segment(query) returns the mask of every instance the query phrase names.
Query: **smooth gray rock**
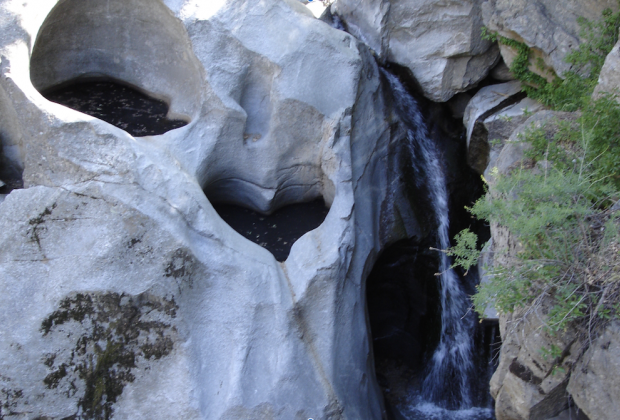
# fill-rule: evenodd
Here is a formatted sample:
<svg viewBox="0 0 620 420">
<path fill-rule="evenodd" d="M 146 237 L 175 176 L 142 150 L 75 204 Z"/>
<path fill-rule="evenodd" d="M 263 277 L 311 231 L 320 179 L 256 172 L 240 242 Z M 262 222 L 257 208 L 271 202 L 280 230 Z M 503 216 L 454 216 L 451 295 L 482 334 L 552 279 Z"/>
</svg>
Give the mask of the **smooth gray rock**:
<svg viewBox="0 0 620 420">
<path fill-rule="evenodd" d="M 496 174 L 504 175 L 521 166 L 525 163 L 525 152 L 532 147 L 524 138 L 530 130 L 542 130 L 544 135 L 548 141 L 552 141 L 558 129 L 559 123 L 574 123 L 577 117 L 575 113 L 551 111 L 549 110 L 539 110 L 514 129 L 507 140 L 492 149 L 489 155 L 489 163 L 483 175 L 492 188 Z"/>
<path fill-rule="evenodd" d="M 492 115 L 483 121 L 484 131 L 486 131 L 486 137 L 489 147 L 488 158 L 484 160 L 488 169 L 491 162 L 495 162 L 500 152 L 505 144 L 510 138 L 515 130 L 523 123 L 528 120 L 530 115 L 544 109 L 541 104 L 529 98 L 524 98 L 518 102 L 503 109 L 499 112 Z M 475 162 L 475 156 L 472 156 L 472 162 Z M 484 167 L 481 164 L 479 168 Z"/>
<path fill-rule="evenodd" d="M 520 93 L 522 89 L 520 81 L 514 81 L 503 84 L 487 86 L 481 89 L 477 92 L 467 105 L 463 117 L 463 123 L 466 128 L 467 149 L 468 153 L 467 157 L 467 161 L 470 167 L 482 175 L 489 164 L 489 155 L 491 148 L 490 141 L 495 140 L 495 136 L 490 137 L 488 128 L 485 124 L 485 120 L 494 118 L 494 115 L 500 113 L 504 107 L 512 105 L 511 98 Z"/>
<path fill-rule="evenodd" d="M 580 36 L 580 27 L 577 20 L 580 16 L 592 21 L 597 21 L 601 19 L 603 10 L 607 8 L 618 11 L 618 3 L 614 0 L 567 0 L 559 2 L 555 0 L 484 0 L 481 6 L 484 25 L 492 31 L 496 32 L 505 37 L 526 43 L 532 50 L 532 63 L 531 70 L 540 74 L 545 78 L 552 79 L 555 73 L 560 76 L 570 69 L 570 65 L 565 62 L 566 55 L 585 40 Z M 505 63 L 510 66 L 517 52 L 510 47 L 503 45 L 501 51 Z M 541 70 L 536 67 L 536 59 L 540 57 L 551 72 Z"/>
<path fill-rule="evenodd" d="M 350 0 L 338 0 L 332 7 L 332 12 L 338 14 L 344 22 L 349 32 L 364 42 L 376 52 L 383 61 L 394 62 L 408 68 L 420 85 L 426 97 L 434 101 L 445 102 L 457 93 L 474 86 L 485 77 L 496 62 L 499 53 L 497 47 L 481 38 L 482 20 L 480 10 L 480 0 L 452 1 L 425 0 L 421 1 L 407 0 L 366 0 L 362 2 Z"/>
<path fill-rule="evenodd" d="M 509 68 L 503 60 L 499 60 L 501 61 L 490 71 L 490 76 L 496 80 L 501 81 L 511 81 L 517 79 L 512 73 Z"/>
<path fill-rule="evenodd" d="M 561 412 L 560 414 L 547 420 L 590 420 L 582 411 L 575 407 L 571 407 Z"/>
<path fill-rule="evenodd" d="M 364 280 L 385 243 L 404 237 L 408 221 L 393 220 L 388 198 L 399 194 L 386 164 L 394 158 L 394 138 L 374 59 L 354 38 L 319 21 L 298 1 L 109 0 L 7 1 L 0 3 L 0 120 L 5 154 L 22 172 L 24 188 L 13 190 L 0 205 L 0 386 L 4 419 L 20 418 L 23 412 L 35 418 L 198 419 L 233 419 L 382 418 L 383 407 L 373 368 L 365 311 Z M 135 138 L 117 127 L 48 101 L 37 91 L 79 76 L 111 76 L 168 101 L 171 115 L 187 119 L 188 125 L 159 136 Z M 282 205 L 323 197 L 331 209 L 322 225 L 297 240 L 286 262 L 278 263 L 269 252 L 237 234 L 216 213 L 208 200 L 225 200 L 268 213 Z"/>
<path fill-rule="evenodd" d="M 617 322 L 612 322 L 604 331 L 591 345 L 588 350 L 577 364 L 568 384 L 568 391 L 575 402 L 590 420 L 601 420 L 613 418 L 615 413 L 620 413 L 620 326 Z"/>
<path fill-rule="evenodd" d="M 607 56 L 604 64 L 601 70 L 597 86 L 595 88 L 593 95 L 596 98 L 602 96 L 602 94 L 607 93 L 616 96 L 620 95 L 620 42 L 618 42 Z"/>
</svg>

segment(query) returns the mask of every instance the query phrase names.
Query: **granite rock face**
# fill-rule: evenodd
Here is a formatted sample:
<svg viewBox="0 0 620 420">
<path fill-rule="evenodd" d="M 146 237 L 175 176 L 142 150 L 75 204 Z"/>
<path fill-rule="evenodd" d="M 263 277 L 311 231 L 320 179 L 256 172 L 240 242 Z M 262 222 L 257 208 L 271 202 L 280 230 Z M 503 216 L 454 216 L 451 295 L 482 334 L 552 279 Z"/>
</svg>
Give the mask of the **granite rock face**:
<svg viewBox="0 0 620 420">
<path fill-rule="evenodd" d="M 576 334 L 576 330 L 569 330 L 560 334 L 552 334 L 545 328 L 549 304 L 543 299 L 539 299 L 531 307 L 508 314 L 499 314 L 499 318 L 502 341 L 498 367 L 490 381 L 490 390 L 495 402 L 495 412 L 497 420 L 548 420 L 568 409 L 567 386 L 575 363 L 580 359 L 584 346 L 583 338 Z M 489 194 L 493 194 L 497 175 L 506 175 L 515 169 L 537 171 L 538 167 L 528 162 L 525 152 L 532 146 L 520 136 L 533 129 L 541 129 L 547 139 L 551 141 L 561 123 L 569 123 L 576 118 L 575 114 L 543 110 L 537 112 L 515 128 L 508 138 L 494 146 L 488 158 L 489 162 L 484 174 L 489 186 Z M 511 267 L 522 247 L 518 239 L 507 228 L 491 222 L 491 240 L 485 248 L 484 262 L 489 266 Z M 549 349 L 556 349 L 556 354 L 550 356 Z M 498 316 L 487 309 L 487 316 Z M 498 112 L 508 112 L 511 106 Z M 502 92 L 508 92 L 507 85 Z"/>
<path fill-rule="evenodd" d="M 568 390 L 575 402 L 590 420 L 601 420 L 610 418 L 610 413 L 618 413 L 620 409 L 620 387 L 618 374 L 620 370 L 620 327 L 617 322 L 612 322 L 591 345 L 589 349 L 577 364 L 568 384 Z"/>
<path fill-rule="evenodd" d="M 498 47 L 481 38 L 482 22 L 480 0 L 450 1 L 426 0 L 422 1 L 404 0 L 366 0 L 362 2 L 349 0 L 338 0 L 332 7 L 332 11 L 340 16 L 349 32 L 363 41 L 375 51 L 383 61 L 394 62 L 409 69 L 419 84 L 425 96 L 434 101 L 444 102 L 456 94 L 474 86 L 485 77 L 496 62 L 498 55 Z"/>
<path fill-rule="evenodd" d="M 399 193 L 387 163 L 394 158 L 395 138 L 381 89 L 378 69 L 368 50 L 349 35 L 320 22 L 298 1 L 93 0 L 38 1 L 24 2 L 9 0 L 0 3 L 0 130 L 4 159 L 25 187 L 12 190 L 0 204 L 0 389 L 0 417 L 52 419 L 73 418 L 158 419 L 233 419 L 382 418 L 383 407 L 374 374 L 365 315 L 364 281 L 384 243 L 404 237 L 408 221 L 393 221 L 394 205 L 385 204 Z M 134 138 L 119 128 L 46 100 L 39 92 L 74 78 L 109 76 L 168 102 L 171 115 L 189 124 L 159 136 Z M 322 225 L 298 239 L 286 261 L 279 264 L 269 252 L 234 232 L 215 212 L 209 200 L 237 203 L 267 213 L 283 205 L 323 197 L 331 209 Z"/>
<path fill-rule="evenodd" d="M 513 81 L 503 84 L 487 86 L 479 90 L 469 102 L 464 112 L 463 123 L 466 129 L 467 149 L 467 161 L 470 167 L 480 174 L 487 174 L 494 167 L 498 157 L 507 142 L 517 142 L 521 124 L 527 121 L 531 113 L 536 113 L 544 108 L 541 104 L 525 96 L 520 81 Z"/>
<path fill-rule="evenodd" d="M 532 50 L 532 65 L 529 69 L 551 80 L 556 74 L 560 76 L 570 69 L 570 65 L 565 62 L 566 55 L 577 47 L 583 40 L 580 34 L 579 17 L 583 17 L 591 21 L 600 21 L 602 11 L 607 8 L 618 10 L 618 3 L 614 0 L 568 0 L 560 2 L 552 0 L 484 0 L 481 6 L 484 25 L 500 35 L 527 44 Z M 505 62 L 509 67 L 516 56 L 516 51 L 512 48 L 502 44 L 501 52 Z M 536 64 L 538 58 L 542 59 L 548 70 L 540 70 Z"/>
<path fill-rule="evenodd" d="M 594 91 L 593 96 L 598 97 L 604 93 L 608 93 L 616 96 L 620 95 L 620 42 L 618 42 L 607 56 L 599 77 L 598 83 Z"/>
<path fill-rule="evenodd" d="M 576 335 L 569 333 L 555 336 L 548 333 L 544 326 L 546 306 L 543 302 L 531 311 L 500 316 L 500 328 L 503 339 L 499 365 L 491 380 L 491 393 L 496 403 L 495 408 L 497 420 L 547 420 L 567 409 L 569 401 L 567 397 L 566 390 L 572 366 L 580 355 L 579 349 L 583 343 L 577 339 Z M 553 348 L 557 349 L 561 356 L 549 358 L 544 351 Z"/>
<path fill-rule="evenodd" d="M 490 142 L 496 140 L 496 136 L 489 133 L 489 128 L 486 122 L 487 120 L 494 121 L 498 119 L 501 110 L 516 102 L 515 96 L 520 94 L 522 89 L 520 81 L 514 81 L 502 84 L 488 86 L 479 90 L 468 103 L 463 115 L 463 123 L 466 128 L 467 149 L 468 151 L 467 160 L 469 165 L 480 174 L 484 173 L 489 163 L 489 156 L 491 147 Z M 510 135 L 512 130 L 504 128 L 503 132 L 509 131 L 505 139 Z"/>
</svg>

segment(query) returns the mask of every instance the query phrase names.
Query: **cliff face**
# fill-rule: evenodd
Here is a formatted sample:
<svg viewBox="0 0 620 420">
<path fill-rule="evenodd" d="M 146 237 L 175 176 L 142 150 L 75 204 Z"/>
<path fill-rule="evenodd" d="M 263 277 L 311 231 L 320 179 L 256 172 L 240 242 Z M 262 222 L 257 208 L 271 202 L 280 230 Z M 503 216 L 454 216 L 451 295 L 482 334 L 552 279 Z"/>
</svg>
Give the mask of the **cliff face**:
<svg viewBox="0 0 620 420">
<path fill-rule="evenodd" d="M 551 305 L 549 296 L 542 296 L 533 303 L 512 313 L 499 314 L 502 342 L 499 365 L 491 381 L 491 394 L 496 402 L 496 416 L 500 420 L 529 419 L 550 419 L 566 410 L 573 410 L 573 416 L 592 419 L 610 419 L 617 408 L 617 387 L 614 382 L 618 374 L 618 359 L 612 346 L 617 338 L 617 321 L 610 321 L 603 329 L 590 326 L 591 330 L 576 325 L 554 332 L 549 327 Z M 513 170 L 544 171 L 543 166 L 530 166 L 524 152 L 532 147 L 518 136 L 533 128 L 543 128 L 546 136 L 551 142 L 560 124 L 574 122 L 577 117 L 574 113 L 539 111 L 519 125 L 503 145 L 494 145 L 495 150 L 489 166 L 495 169 L 493 173 L 489 170 L 484 174 L 489 181 L 489 194 L 495 194 L 494 176 L 506 174 Z M 516 255 L 522 248 L 521 243 L 508 229 L 497 224 L 491 224 L 492 241 L 484 249 L 486 264 L 510 268 Z M 617 264 L 618 243 L 613 242 L 602 246 L 594 253 L 592 271 L 604 270 L 602 265 Z M 618 279 L 613 276 L 602 279 L 604 286 L 602 290 L 613 289 Z M 606 302 L 604 294 L 600 303 Z M 489 316 L 494 317 L 498 315 L 489 312 Z M 619 230 L 618 225 L 613 225 L 613 229 Z M 601 229 L 595 224 L 593 229 Z"/>
<path fill-rule="evenodd" d="M 592 22 L 600 20 L 604 9 L 619 10 L 617 1 L 565 2 L 492 0 L 457 4 L 442 2 L 367 2 L 359 9 L 342 0 L 331 8 L 342 17 L 348 30 L 373 48 L 381 60 L 398 63 L 409 68 L 425 95 L 434 100 L 445 101 L 457 92 L 470 89 L 489 72 L 496 81 L 512 79 L 506 74 L 504 64 L 511 66 L 518 54 L 517 43 L 528 47 L 530 52 L 529 70 L 551 80 L 575 69 L 566 60 L 567 55 L 588 39 L 578 23 L 580 16 Z M 522 312 L 500 315 L 500 325 L 504 342 L 497 371 L 491 382 L 491 392 L 496 401 L 496 413 L 498 420 L 551 419 L 571 409 L 574 416 L 602 419 L 612 418 L 616 412 L 617 388 L 612 382 L 618 373 L 614 350 L 607 350 L 615 341 L 616 321 L 587 338 L 571 330 L 552 335 L 546 328 L 549 304 L 544 301 Z M 544 129 L 546 140 L 552 142 L 561 122 L 570 123 L 578 118 L 578 114 L 545 110 L 543 105 L 525 96 L 519 81 L 497 84 L 482 87 L 468 102 L 463 121 L 467 131 L 468 163 L 489 181 L 489 194 L 494 194 L 494 175 L 505 174 L 524 165 L 526 152 L 531 146 L 520 137 L 533 127 Z M 482 63 L 484 56 L 490 57 L 493 49 L 476 38 L 481 25 L 516 44 L 505 42 L 499 43 L 503 63 L 493 70 L 493 59 L 479 68 L 457 80 L 447 76 L 460 60 Z M 510 268 L 510 260 L 520 249 L 519 241 L 505 228 L 496 224 L 491 226 L 492 238 L 485 249 L 487 262 Z M 605 60 L 595 95 L 618 94 L 617 67 L 618 45 Z M 469 40 L 461 45 L 457 57 L 451 56 L 445 48 L 457 46 L 454 42 L 441 41 L 435 30 L 453 40 Z M 557 350 L 558 356 L 545 355 L 549 348 Z M 603 365 L 610 369 L 605 375 L 599 369 Z M 528 169 L 534 171 L 545 170 L 541 165 Z M 456 105 L 463 95 L 450 102 Z M 491 309 L 488 316 L 497 317 Z M 443 12 L 450 17 L 438 17 Z M 464 31 L 465 26 L 475 31 Z M 466 7 L 469 14 L 461 13 Z M 600 253 L 610 252 L 603 248 Z"/>
<path fill-rule="evenodd" d="M 595 329 L 591 320 L 589 328 L 569 327 L 553 333 L 549 328 L 550 298 L 542 296 L 534 303 L 512 313 L 500 314 L 499 319 L 503 341 L 498 368 L 491 381 L 491 393 L 496 401 L 496 415 L 499 420 L 549 419 L 571 410 L 574 418 L 612 419 L 617 409 L 617 387 L 614 382 L 618 374 L 618 359 L 611 347 L 617 338 L 617 321 L 611 320 L 602 328 Z M 539 129 L 546 142 L 552 143 L 561 126 L 573 126 L 581 114 L 544 110 L 529 99 L 518 99 L 508 83 L 481 89 L 469 103 L 464 121 L 468 128 L 469 162 L 477 167 L 483 168 L 491 196 L 497 193 L 496 180 L 498 175 L 507 175 L 513 171 L 542 172 L 553 169 L 553 163 L 544 161 L 534 164 L 525 154 L 533 146 L 525 140 L 528 132 Z M 510 269 L 516 256 L 522 249 L 522 244 L 508 229 L 497 224 L 491 224 L 492 241 L 484 248 L 485 263 Z M 596 249 L 591 258 L 595 262 L 582 281 L 594 284 L 597 271 L 605 271 L 609 264 L 617 264 L 618 245 L 613 241 Z M 595 95 L 618 92 L 614 74 L 618 44 L 605 60 Z M 613 289 L 618 280 L 614 270 L 610 270 L 611 276 L 602 279 L 602 291 Z M 587 227 L 592 232 L 602 227 L 590 222 Z M 606 212 L 613 215 L 619 209 L 617 204 Z M 512 199 L 518 200 L 520 190 L 516 187 Z M 533 115 L 524 115 L 525 103 Z M 599 303 L 606 303 L 604 293 Z M 618 231 L 617 224 L 608 227 Z M 505 103 L 497 106 L 503 96 Z M 489 316 L 498 316 L 489 311 Z"/>
<path fill-rule="evenodd" d="M 0 418 L 116 418 L 147 419 L 336 418 L 381 419 L 383 403 L 375 381 L 364 310 L 364 280 L 383 244 L 406 236 L 407 222 L 392 220 L 392 213 L 407 214 L 391 197 L 398 195 L 398 175 L 387 166 L 399 154 L 375 64 L 366 47 L 350 35 L 327 26 L 296 1 L 65 1 L 5 2 L 0 3 L 0 125 L 4 187 L 0 207 L 0 389 Z M 167 102 L 170 117 L 186 121 L 185 126 L 158 136 L 137 137 L 102 121 L 46 100 L 41 93 L 69 81 L 103 77 L 112 79 Z M 209 200 L 239 204 L 263 212 L 321 197 L 330 208 L 324 223 L 295 242 L 286 261 L 279 264 L 268 251 L 236 234 L 215 212 Z"/>
</svg>

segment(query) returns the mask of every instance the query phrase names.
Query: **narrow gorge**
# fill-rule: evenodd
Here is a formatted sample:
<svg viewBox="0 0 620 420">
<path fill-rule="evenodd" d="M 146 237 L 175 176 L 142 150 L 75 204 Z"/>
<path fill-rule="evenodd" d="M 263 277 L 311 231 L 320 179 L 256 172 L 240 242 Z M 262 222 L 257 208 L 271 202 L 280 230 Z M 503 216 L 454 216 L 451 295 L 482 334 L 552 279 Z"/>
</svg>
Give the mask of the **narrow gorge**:
<svg viewBox="0 0 620 420">
<path fill-rule="evenodd" d="M 528 245 L 504 223 L 472 214 L 479 202 L 503 195 L 501 180 L 517 171 L 545 177 L 564 161 L 555 147 L 565 128 L 594 138 L 608 132 L 584 124 L 587 109 L 556 106 L 542 88 L 587 77 L 587 70 L 596 69 L 598 83 L 587 84 L 612 112 L 618 90 L 618 46 L 580 70 L 570 54 L 592 41 L 582 28 L 602 18 L 617 42 L 620 6 L 616 1 L 486 0 L 312 0 L 0 0 L 0 296 L 0 420 L 176 419 L 199 420 L 523 420 L 613 420 L 620 397 L 616 380 L 620 366 L 618 325 L 611 299 L 616 296 L 620 201 L 615 189 L 584 220 L 585 237 L 593 249 L 586 284 L 569 290 L 550 285 L 531 304 L 501 306 L 517 286 L 481 304 L 478 285 L 494 284 L 499 269 L 516 272 L 514 261 Z M 582 300 L 593 301 L 588 339 L 575 327 L 553 333 L 554 294 L 575 303 L 565 317 L 582 310 Z M 476 234 L 468 254 L 480 255 L 478 263 L 465 267 L 455 251 L 463 230 Z M 507 196 L 514 202 L 525 193 L 514 187 Z M 616 155 L 614 139 L 603 154 Z"/>
</svg>

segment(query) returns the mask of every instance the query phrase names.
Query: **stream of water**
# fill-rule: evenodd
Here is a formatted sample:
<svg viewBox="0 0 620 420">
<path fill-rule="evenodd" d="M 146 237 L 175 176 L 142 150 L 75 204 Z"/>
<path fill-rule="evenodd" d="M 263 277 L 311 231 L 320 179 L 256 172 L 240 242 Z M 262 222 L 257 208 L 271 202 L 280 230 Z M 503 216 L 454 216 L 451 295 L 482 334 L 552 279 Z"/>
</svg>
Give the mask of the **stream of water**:
<svg viewBox="0 0 620 420">
<path fill-rule="evenodd" d="M 441 329 L 439 342 L 430 360 L 420 388 L 411 397 L 406 407 L 401 407 L 402 414 L 411 419 L 494 419 L 491 408 L 474 407 L 474 399 L 471 391 L 474 372 L 472 349 L 475 324 L 475 315 L 469 310 L 471 298 L 464 292 L 459 276 L 450 268 L 451 263 L 449 257 L 441 251 L 439 269 L 441 313 Z M 450 248 L 448 194 L 441 155 L 435 144 L 428 134 L 425 122 L 416 100 L 409 93 L 397 77 L 384 70 L 383 72 L 391 87 L 400 117 L 407 126 L 408 147 L 413 162 L 421 167 L 413 169 L 425 182 L 436 225 L 437 249 L 445 249 Z"/>
</svg>

